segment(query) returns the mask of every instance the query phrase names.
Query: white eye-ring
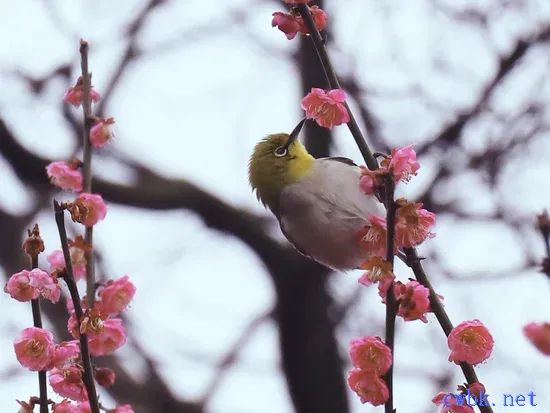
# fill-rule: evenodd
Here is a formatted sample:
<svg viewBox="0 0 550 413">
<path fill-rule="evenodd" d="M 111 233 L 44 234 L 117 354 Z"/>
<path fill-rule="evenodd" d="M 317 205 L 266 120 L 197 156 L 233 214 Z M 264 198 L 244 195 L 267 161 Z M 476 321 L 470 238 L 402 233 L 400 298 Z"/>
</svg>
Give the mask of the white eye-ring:
<svg viewBox="0 0 550 413">
<path fill-rule="evenodd" d="M 288 151 L 287 148 L 280 146 L 282 147 L 277 147 L 274 152 L 275 156 L 279 157 L 283 157 L 287 155 Z"/>
</svg>

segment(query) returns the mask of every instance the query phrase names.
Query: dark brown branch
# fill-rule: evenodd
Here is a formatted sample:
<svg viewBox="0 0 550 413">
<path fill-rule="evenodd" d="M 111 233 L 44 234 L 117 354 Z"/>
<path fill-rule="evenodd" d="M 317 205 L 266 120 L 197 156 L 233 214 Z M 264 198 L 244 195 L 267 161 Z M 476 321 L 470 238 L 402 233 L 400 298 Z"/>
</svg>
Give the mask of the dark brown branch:
<svg viewBox="0 0 550 413">
<path fill-rule="evenodd" d="M 309 11 L 307 4 L 298 4 L 297 8 L 303 18 L 311 37 L 330 86 L 333 89 L 341 89 L 337 76 L 332 66 L 327 52 L 320 34 Z M 350 119 L 347 125 L 368 167 L 372 170 L 378 169 L 378 164 L 371 151 L 346 101 L 345 106 L 348 112 Z"/>
<path fill-rule="evenodd" d="M 31 271 L 38 268 L 38 255 L 43 252 L 45 248 L 43 239 L 41 238 L 38 224 L 35 224 L 33 228 L 27 230 L 28 237 L 26 239 L 23 245 L 23 249 L 30 259 L 30 265 Z M 38 372 L 39 386 L 39 398 L 30 398 L 40 405 L 40 413 L 48 413 L 48 403 L 46 373 L 45 369 Z M 36 299 L 31 299 L 31 307 L 34 327 L 41 329 L 43 328 L 40 306 L 40 295 Z"/>
<path fill-rule="evenodd" d="M 417 280 L 424 286 L 429 289 L 429 296 L 430 306 L 445 334 L 448 338 L 453 328 L 453 325 L 433 287 L 430 282 L 421 264 L 421 260 L 414 248 L 405 249 L 408 261 L 407 263 L 413 271 Z M 476 373 L 473 367 L 467 363 L 461 362 L 460 366 L 468 384 L 472 384 L 479 381 Z M 482 413 L 493 413 L 491 406 L 478 406 Z"/>
<path fill-rule="evenodd" d="M 368 108 L 367 104 L 362 101 L 362 94 L 367 92 L 360 86 L 356 76 L 353 75 L 346 78 L 341 78 L 340 81 L 341 86 L 353 97 L 357 104 L 359 116 L 365 126 L 365 127 L 369 141 L 372 147 L 388 153 L 392 150 L 385 141 L 381 133 L 380 122 L 376 115 Z"/>
<path fill-rule="evenodd" d="M 91 413 L 100 413 L 98 398 L 96 391 L 88 344 L 87 334 L 80 332 L 80 324 L 83 316 L 83 312 L 80 300 L 78 289 L 75 281 L 64 220 L 64 209 L 61 204 L 54 200 L 55 219 L 60 237 L 61 245 L 66 266 L 64 275 L 63 277 L 69 290 L 73 304 L 76 318 L 80 333 L 79 337 L 81 357 L 84 371 L 82 379 L 86 388 L 91 409 Z"/>
<path fill-rule="evenodd" d="M 299 70 L 302 96 L 306 96 L 314 87 L 326 89 L 330 87 L 327 81 L 325 73 L 322 67 L 318 63 L 318 55 L 314 44 L 310 41 L 309 36 L 299 36 L 300 42 L 298 52 L 296 56 L 296 63 Z M 309 153 L 316 158 L 327 157 L 331 155 L 331 146 L 333 141 L 332 132 L 326 128 L 320 126 L 315 122 L 306 122 L 303 128 L 304 132 L 303 137 L 303 141 Z M 322 7 L 323 1 L 315 3 Z"/>
<path fill-rule="evenodd" d="M 385 413 L 395 413 L 393 405 L 393 364 L 395 357 L 395 325 L 397 313 L 397 305 L 392 281 L 386 294 L 386 315 L 385 326 L 386 344 L 391 351 L 392 361 L 390 368 L 384 377 L 389 391 L 389 397 L 385 405 Z M 395 185 L 393 179 L 393 174 L 388 174 L 385 178 L 385 187 L 387 211 L 386 224 L 387 222 L 387 240 L 386 261 L 390 263 L 393 273 L 394 261 L 395 226 L 396 222 L 396 204 L 394 198 Z"/>
<path fill-rule="evenodd" d="M 87 193 L 92 193 L 92 148 L 90 138 L 90 132 L 92 125 L 92 118 L 90 92 L 91 88 L 91 75 L 88 68 L 88 53 L 89 47 L 87 42 L 81 39 L 80 43 L 80 47 L 83 95 L 82 107 L 83 109 L 83 128 L 82 133 L 83 139 L 82 143 L 83 151 L 83 187 L 82 192 Z M 91 247 L 85 252 L 86 262 L 87 302 L 88 308 L 93 308 L 94 304 L 95 286 L 95 282 L 93 252 L 93 227 L 85 227 L 85 243 Z"/>
<path fill-rule="evenodd" d="M 48 407 L 47 384 L 47 380 L 46 371 L 38 371 L 39 387 L 39 395 L 40 413 L 48 413 L 49 407 Z M 40 298 L 38 298 L 31 300 L 32 315 L 33 317 L 33 323 L 34 327 L 43 328 L 40 307 Z M 38 255 L 32 255 L 31 258 L 31 269 L 38 268 Z"/>
</svg>

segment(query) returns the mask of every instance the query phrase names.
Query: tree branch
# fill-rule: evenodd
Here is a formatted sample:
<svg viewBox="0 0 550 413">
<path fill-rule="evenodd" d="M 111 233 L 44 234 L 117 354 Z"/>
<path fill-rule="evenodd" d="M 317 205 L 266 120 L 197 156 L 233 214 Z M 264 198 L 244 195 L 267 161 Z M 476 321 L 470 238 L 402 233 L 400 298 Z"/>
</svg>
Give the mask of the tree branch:
<svg viewBox="0 0 550 413">
<path fill-rule="evenodd" d="M 430 306 L 445 334 L 448 338 L 453 328 L 453 325 L 441 302 L 429 280 L 421 264 L 421 260 L 414 248 L 406 248 L 405 252 L 407 256 L 407 265 L 409 265 L 413 271 L 417 280 L 425 287 L 429 289 L 429 296 Z M 479 381 L 474 369 L 469 363 L 461 362 L 460 366 L 468 384 L 472 384 Z M 490 405 L 478 406 L 482 413 L 494 413 Z"/>
<path fill-rule="evenodd" d="M 315 25 L 307 4 L 298 4 L 296 7 L 302 17 L 317 51 L 320 61 L 331 89 L 341 89 L 337 76 L 332 66 L 320 34 Z M 344 104 L 348 112 L 350 119 L 347 125 L 368 167 L 372 170 L 378 169 L 378 164 L 363 135 L 346 101 Z"/>
<path fill-rule="evenodd" d="M 385 413 L 395 413 L 393 405 L 393 365 L 395 357 L 395 325 L 397 313 L 397 305 L 392 280 L 386 294 L 386 319 L 385 323 L 386 343 L 391 352 L 392 362 L 388 371 L 384 377 L 389 391 L 389 397 L 385 405 Z M 396 206 L 394 196 L 395 185 L 393 179 L 393 174 L 387 174 L 385 180 L 387 215 L 386 219 L 387 227 L 386 260 L 391 266 L 393 274 L 394 268 L 394 249 L 395 237 L 396 215 Z"/>
<path fill-rule="evenodd" d="M 80 298 L 74 276 L 65 225 L 64 220 L 64 209 L 58 202 L 54 200 L 55 219 L 59 233 L 62 249 L 66 267 L 63 277 L 69 290 L 73 304 L 78 327 L 80 331 L 79 337 L 80 345 L 80 353 L 84 371 L 82 379 L 84 383 L 91 409 L 91 413 L 100 413 L 98 398 L 96 391 L 88 344 L 88 336 L 80 329 L 83 316 L 83 311 L 81 305 Z"/>
<path fill-rule="evenodd" d="M 38 229 L 38 225 L 34 225 L 33 231 L 28 230 L 28 238 L 24 245 L 24 248 L 31 261 L 31 270 L 38 268 L 38 257 L 40 248 L 37 248 L 36 242 L 41 242 L 43 251 L 43 244 Z M 38 371 L 39 389 L 39 397 L 40 413 L 49 413 L 47 389 L 47 379 L 45 370 Z M 43 327 L 40 306 L 40 297 L 31 300 L 31 305 L 34 327 L 42 329 Z M 35 247 L 29 246 L 25 247 L 28 242 L 35 243 Z"/>
<path fill-rule="evenodd" d="M 81 39 L 80 42 L 81 68 L 82 74 L 81 74 L 83 93 L 83 99 L 82 103 L 83 113 L 82 142 L 83 152 L 83 165 L 82 169 L 83 175 L 83 185 L 82 192 L 87 193 L 92 193 L 92 148 L 90 138 L 90 132 L 92 124 L 92 118 L 90 92 L 91 88 L 91 75 L 88 68 L 88 53 L 89 47 L 87 42 Z M 95 280 L 93 250 L 93 226 L 85 227 L 85 242 L 90 248 L 85 251 L 86 264 L 87 304 L 89 309 L 93 308 L 95 300 Z"/>
</svg>

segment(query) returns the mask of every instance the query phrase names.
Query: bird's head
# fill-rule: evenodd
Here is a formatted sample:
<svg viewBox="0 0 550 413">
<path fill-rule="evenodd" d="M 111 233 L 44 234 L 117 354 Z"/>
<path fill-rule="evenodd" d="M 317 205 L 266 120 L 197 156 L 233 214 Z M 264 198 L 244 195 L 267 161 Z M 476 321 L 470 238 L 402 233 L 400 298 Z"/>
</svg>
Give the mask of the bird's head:
<svg viewBox="0 0 550 413">
<path fill-rule="evenodd" d="M 279 199 L 282 190 L 287 186 L 298 181 L 309 172 L 315 159 L 311 156 L 297 138 L 305 120 L 304 118 L 290 134 L 282 133 L 269 135 L 256 144 L 249 163 L 249 181 L 259 200 L 273 212 L 277 214 Z"/>
</svg>

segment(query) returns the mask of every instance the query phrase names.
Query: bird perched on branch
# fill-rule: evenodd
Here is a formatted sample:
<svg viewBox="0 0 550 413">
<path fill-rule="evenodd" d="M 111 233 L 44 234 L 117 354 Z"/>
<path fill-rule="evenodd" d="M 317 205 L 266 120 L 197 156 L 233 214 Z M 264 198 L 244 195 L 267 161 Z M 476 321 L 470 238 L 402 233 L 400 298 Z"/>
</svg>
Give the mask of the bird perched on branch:
<svg viewBox="0 0 550 413">
<path fill-rule="evenodd" d="M 282 232 L 300 253 L 329 268 L 340 270 L 347 270 L 359 268 L 361 263 L 369 258 L 364 250 L 359 246 L 356 236 L 359 230 L 371 224 L 366 218 L 371 214 L 385 217 L 385 208 L 374 195 L 365 195 L 360 191 L 359 182 L 362 170 L 349 159 L 340 157 L 314 159 L 297 138 L 306 119 L 303 119 L 290 134 L 282 133 L 269 135 L 255 146 L 249 165 L 249 181 L 258 198 L 278 219 Z"/>
</svg>

